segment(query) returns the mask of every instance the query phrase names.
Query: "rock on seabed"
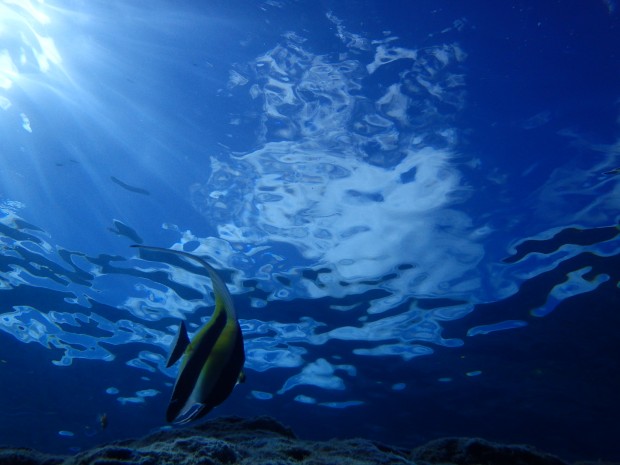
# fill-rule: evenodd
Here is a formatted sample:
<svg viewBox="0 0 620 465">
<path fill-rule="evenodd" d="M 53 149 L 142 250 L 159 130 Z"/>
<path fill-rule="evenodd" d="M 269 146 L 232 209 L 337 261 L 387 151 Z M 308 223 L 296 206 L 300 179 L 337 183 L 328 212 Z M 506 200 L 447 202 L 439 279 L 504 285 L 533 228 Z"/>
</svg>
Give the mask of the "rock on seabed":
<svg viewBox="0 0 620 465">
<path fill-rule="evenodd" d="M 362 439 L 319 441 L 309 441 L 297 439 L 291 429 L 268 417 L 244 419 L 236 417 L 224 417 L 207 422 L 196 427 L 163 431 L 135 440 L 117 441 L 70 456 L 57 456 L 45 454 L 29 449 L 0 447 L 0 465 L 246 465 L 369 465 L 373 464 L 390 465 L 452 465 L 569 465 L 556 456 L 540 452 L 528 446 L 498 444 L 475 438 L 448 438 L 435 440 L 413 450 L 390 446 L 374 441 Z"/>
</svg>

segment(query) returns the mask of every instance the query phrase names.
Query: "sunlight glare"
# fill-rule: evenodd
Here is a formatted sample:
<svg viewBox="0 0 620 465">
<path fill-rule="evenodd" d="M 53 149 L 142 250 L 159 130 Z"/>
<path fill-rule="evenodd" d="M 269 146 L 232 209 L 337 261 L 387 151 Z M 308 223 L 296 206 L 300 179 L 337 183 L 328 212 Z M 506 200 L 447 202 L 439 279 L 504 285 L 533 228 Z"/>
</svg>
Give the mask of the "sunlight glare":
<svg viewBox="0 0 620 465">
<path fill-rule="evenodd" d="M 43 0 L 0 0 L 0 89 L 8 90 L 16 83 L 20 76 L 28 72 L 41 73 L 47 73 L 51 70 L 53 65 L 60 66 L 62 60 L 53 39 L 45 34 L 45 28 L 51 21 L 50 17 L 43 12 L 45 5 Z"/>
</svg>

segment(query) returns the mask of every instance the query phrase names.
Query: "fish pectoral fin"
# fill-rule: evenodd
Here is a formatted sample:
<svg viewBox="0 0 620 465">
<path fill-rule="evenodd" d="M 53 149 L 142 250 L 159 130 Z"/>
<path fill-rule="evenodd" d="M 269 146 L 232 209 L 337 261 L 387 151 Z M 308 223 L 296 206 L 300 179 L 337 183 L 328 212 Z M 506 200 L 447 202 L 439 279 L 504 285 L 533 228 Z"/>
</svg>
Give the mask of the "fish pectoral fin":
<svg viewBox="0 0 620 465">
<path fill-rule="evenodd" d="M 246 379 L 246 376 L 244 371 L 242 369 L 240 372 L 237 380 L 237 384 L 244 383 L 245 383 Z"/>
<path fill-rule="evenodd" d="M 177 334 L 174 341 L 172 345 L 172 349 L 166 364 L 166 368 L 170 367 L 179 360 L 184 353 L 186 349 L 190 342 L 187 333 L 186 327 L 183 321 L 181 321 L 179 327 Z"/>
</svg>

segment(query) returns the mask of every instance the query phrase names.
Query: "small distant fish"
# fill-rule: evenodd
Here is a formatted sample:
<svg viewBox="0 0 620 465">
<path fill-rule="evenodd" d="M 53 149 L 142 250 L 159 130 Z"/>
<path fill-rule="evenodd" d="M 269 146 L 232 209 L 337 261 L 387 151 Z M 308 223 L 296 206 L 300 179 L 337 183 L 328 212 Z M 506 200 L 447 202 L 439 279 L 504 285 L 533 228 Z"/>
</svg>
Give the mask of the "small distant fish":
<svg viewBox="0 0 620 465">
<path fill-rule="evenodd" d="M 64 162 L 57 162 L 54 164 L 58 167 L 63 167 L 67 165 L 67 161 L 62 161 Z M 70 162 L 74 164 L 79 164 L 79 162 L 77 160 L 73 159 L 69 159 L 68 162 Z"/>
<path fill-rule="evenodd" d="M 617 168 L 607 171 L 602 174 L 606 175 L 619 175 L 620 173 L 620 167 L 618 168 Z"/>
<path fill-rule="evenodd" d="M 107 413 L 101 413 L 103 414 L 99 414 L 97 418 L 98 418 L 99 425 L 102 431 L 106 429 L 108 425 L 108 418 Z"/>
<path fill-rule="evenodd" d="M 134 229 L 130 227 L 118 220 L 114 219 L 113 222 L 113 226 L 116 228 L 108 228 L 108 230 L 118 235 L 124 236 L 128 238 L 132 241 L 138 244 L 142 244 L 143 240 Z"/>
<path fill-rule="evenodd" d="M 133 245 L 141 249 L 174 254 L 198 263 L 206 269 L 212 281 L 215 298 L 215 309 L 209 321 L 189 340 L 185 324 L 182 320 L 167 363 L 167 368 L 183 357 L 166 415 L 167 421 L 182 424 L 201 418 L 227 398 L 237 383 L 245 381 L 245 375 L 243 369 L 245 358 L 243 338 L 231 296 L 224 282 L 214 269 L 203 259 L 187 252 L 137 245 Z"/>
<path fill-rule="evenodd" d="M 113 176 L 111 176 L 110 179 L 117 184 L 127 190 L 131 192 L 132 192 L 145 195 L 150 195 L 150 192 L 147 190 L 142 188 L 129 185 L 124 182 Z"/>
</svg>

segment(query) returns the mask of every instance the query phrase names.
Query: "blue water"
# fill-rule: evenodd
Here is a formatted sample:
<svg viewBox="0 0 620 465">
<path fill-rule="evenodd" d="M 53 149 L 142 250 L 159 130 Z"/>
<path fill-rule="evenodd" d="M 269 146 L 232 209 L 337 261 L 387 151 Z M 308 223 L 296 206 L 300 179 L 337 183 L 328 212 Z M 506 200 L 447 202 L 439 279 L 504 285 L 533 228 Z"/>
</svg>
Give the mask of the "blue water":
<svg viewBox="0 0 620 465">
<path fill-rule="evenodd" d="M 148 6 L 127 0 L 0 1 L 0 443 L 66 453 L 114 439 L 140 436 L 165 426 L 164 414 L 177 370 L 164 364 L 180 318 L 193 333 L 210 315 L 212 300 L 206 276 L 163 255 L 159 261 L 141 259 L 129 246 L 135 242 L 203 254 L 221 272 L 234 297 L 245 339 L 247 381 L 208 416 L 272 414 L 307 438 L 364 436 L 395 444 L 414 445 L 442 436 L 481 436 L 491 440 L 532 444 L 570 459 L 620 459 L 616 433 L 620 407 L 620 237 L 620 107 L 620 14 L 615 1 L 291 1 L 151 1 Z M 97 416 L 106 413 L 110 423 L 103 431 Z"/>
</svg>

